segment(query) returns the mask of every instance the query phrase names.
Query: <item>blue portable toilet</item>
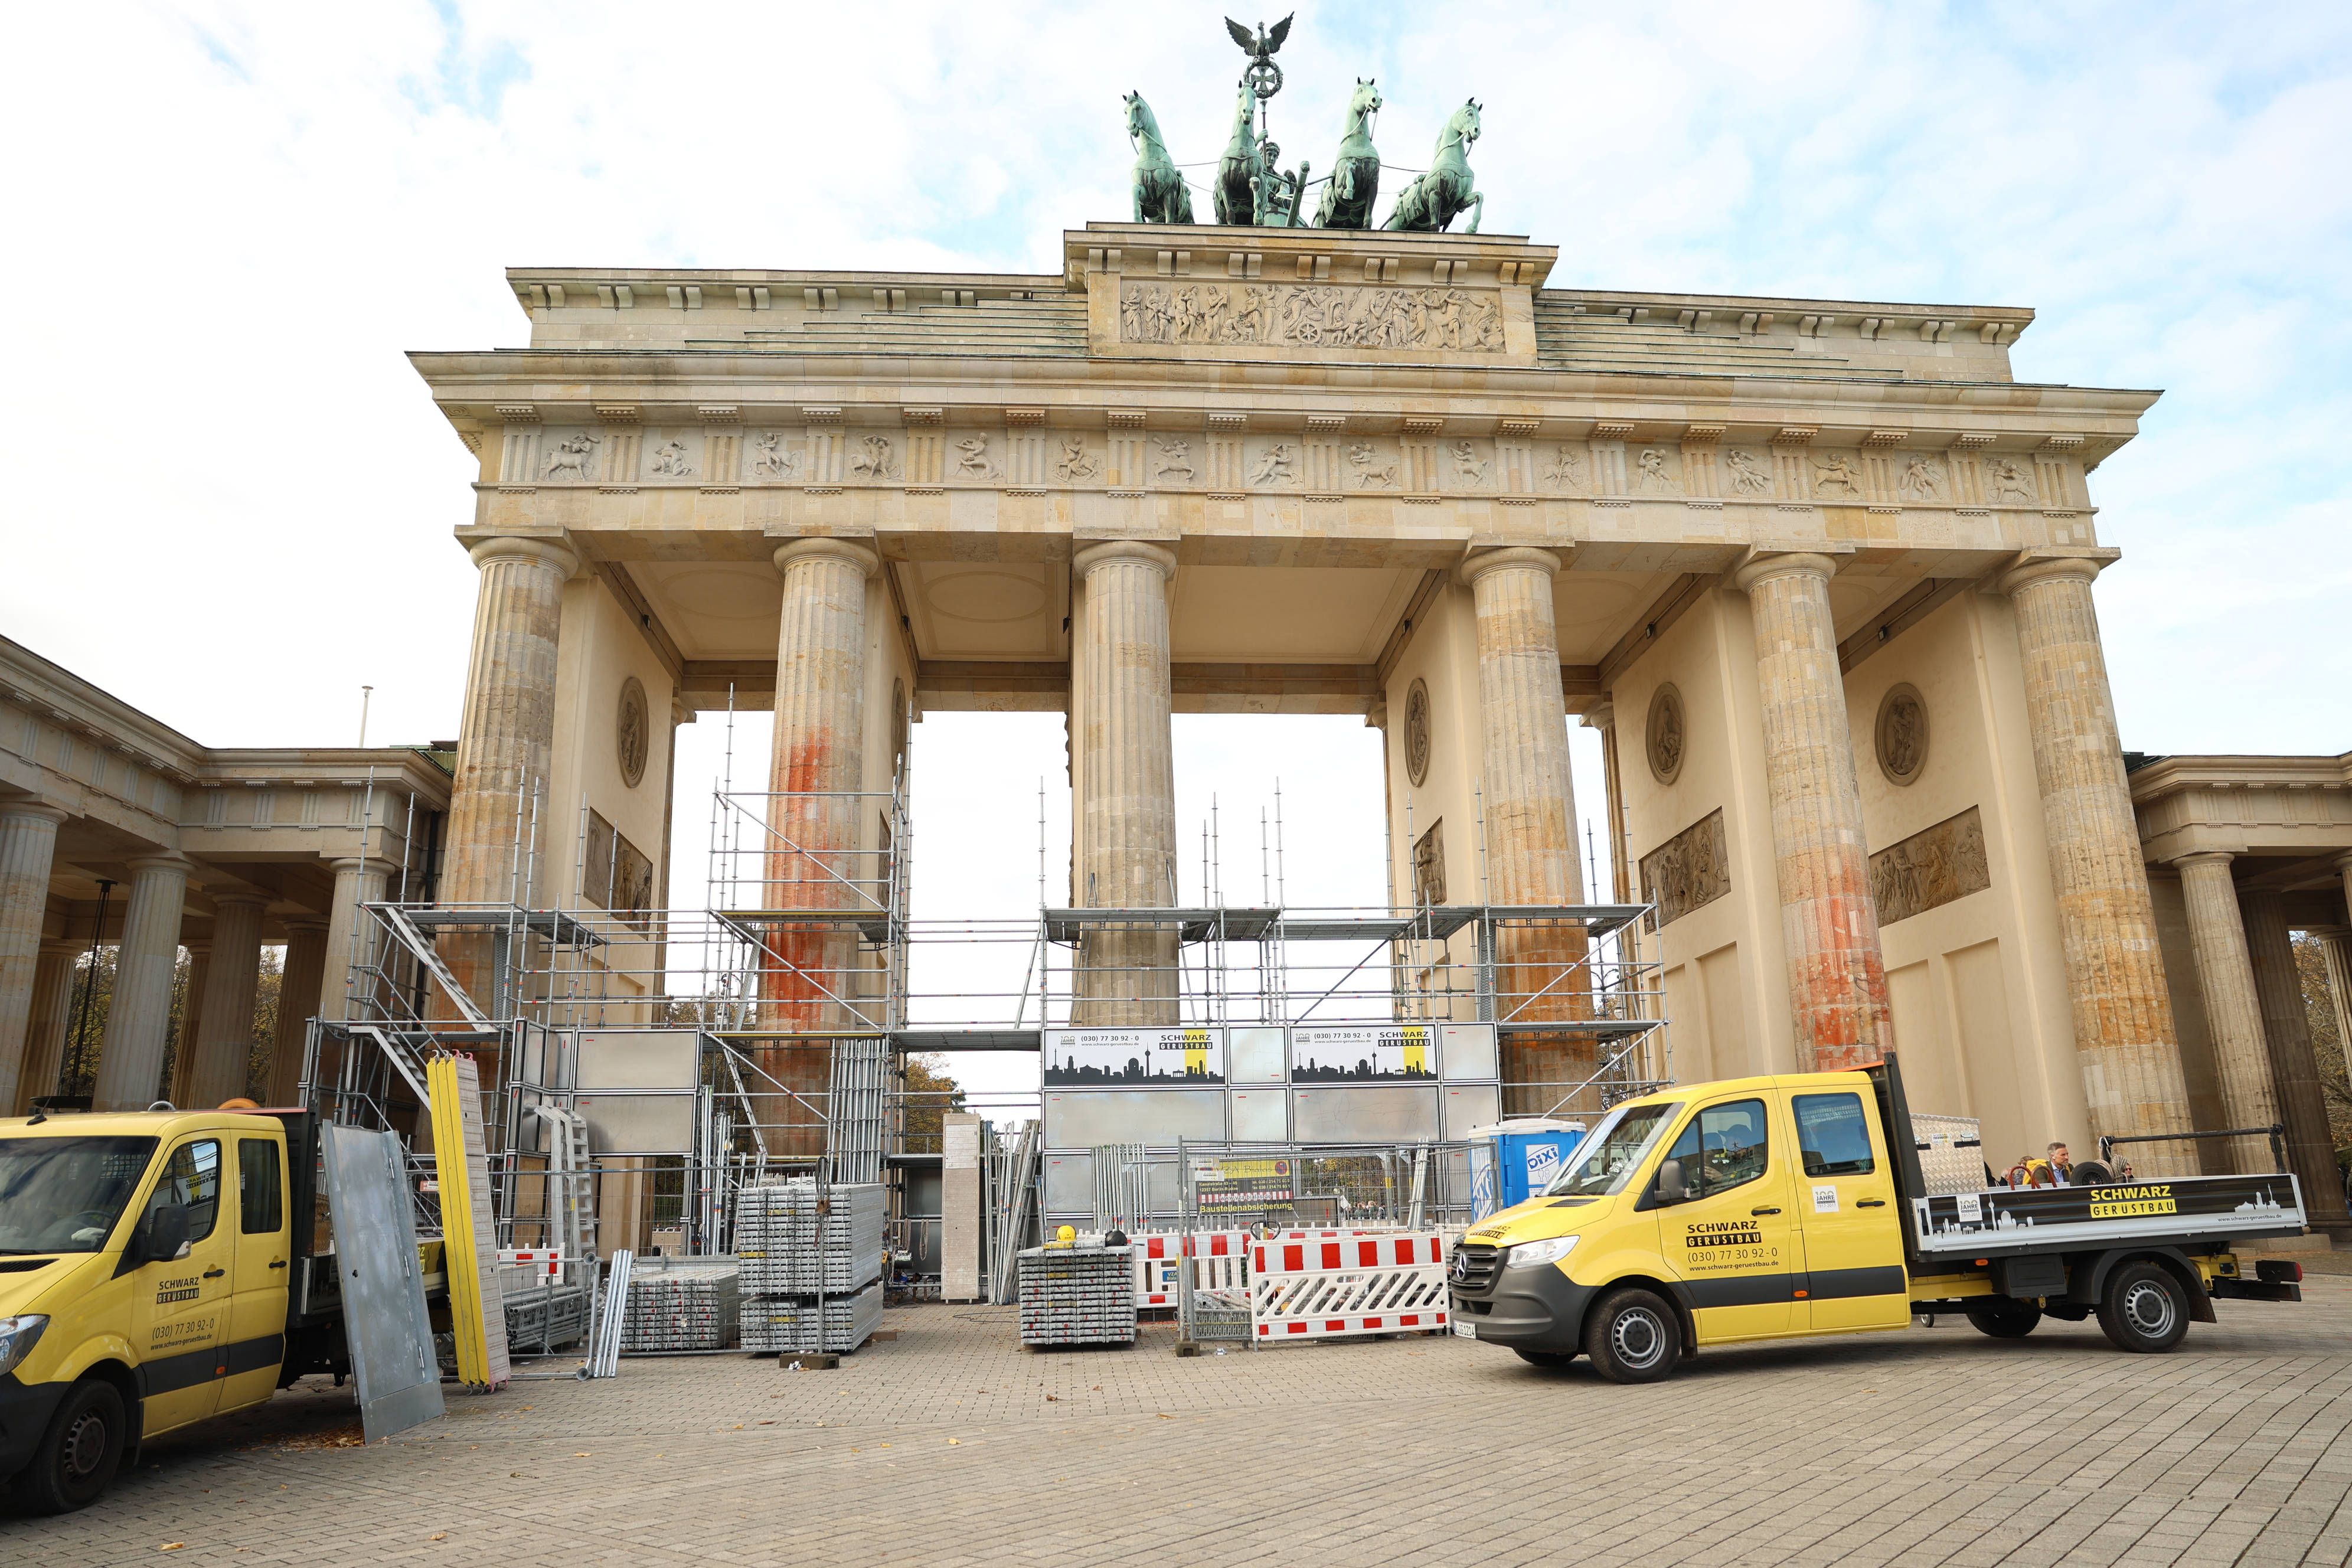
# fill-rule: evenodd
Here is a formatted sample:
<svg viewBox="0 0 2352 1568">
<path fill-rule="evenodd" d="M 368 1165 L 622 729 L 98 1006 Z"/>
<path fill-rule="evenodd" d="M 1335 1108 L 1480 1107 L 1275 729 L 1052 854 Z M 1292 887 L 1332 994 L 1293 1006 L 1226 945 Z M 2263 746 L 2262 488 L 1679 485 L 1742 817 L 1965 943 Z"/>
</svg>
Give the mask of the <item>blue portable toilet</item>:
<svg viewBox="0 0 2352 1568">
<path fill-rule="evenodd" d="M 1471 1174 L 1473 1223 L 1540 1193 L 1584 1137 L 1584 1123 L 1547 1118 L 1517 1118 L 1471 1129 L 1466 1136 Z"/>
</svg>

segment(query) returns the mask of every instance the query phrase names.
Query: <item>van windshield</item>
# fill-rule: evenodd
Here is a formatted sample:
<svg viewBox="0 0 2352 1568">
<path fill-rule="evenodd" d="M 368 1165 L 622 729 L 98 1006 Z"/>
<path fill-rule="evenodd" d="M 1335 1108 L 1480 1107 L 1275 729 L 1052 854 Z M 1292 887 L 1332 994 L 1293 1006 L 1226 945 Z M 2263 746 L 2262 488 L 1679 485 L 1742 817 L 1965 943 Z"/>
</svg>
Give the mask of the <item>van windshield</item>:
<svg viewBox="0 0 2352 1568">
<path fill-rule="evenodd" d="M 152 1137 L 94 1137 L 0 1138 L 0 1255 L 93 1253 L 103 1247 L 152 1160 L 158 1141 Z"/>
<path fill-rule="evenodd" d="M 1625 1184 L 1680 1109 L 1678 1103 L 1622 1106 L 1610 1112 L 1544 1189 L 1545 1195 L 1593 1197 L 1617 1194 Z"/>
</svg>

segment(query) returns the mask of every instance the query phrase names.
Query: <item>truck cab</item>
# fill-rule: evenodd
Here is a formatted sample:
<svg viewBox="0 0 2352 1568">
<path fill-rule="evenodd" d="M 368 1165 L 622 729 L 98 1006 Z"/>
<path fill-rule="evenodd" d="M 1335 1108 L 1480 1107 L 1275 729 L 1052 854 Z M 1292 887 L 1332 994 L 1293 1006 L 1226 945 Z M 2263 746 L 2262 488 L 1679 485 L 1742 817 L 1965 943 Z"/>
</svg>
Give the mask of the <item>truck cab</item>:
<svg viewBox="0 0 2352 1568">
<path fill-rule="evenodd" d="M 1542 1193 L 1465 1233 L 1449 1277 L 1456 1334 L 1508 1348 L 1537 1365 L 1561 1366 L 1583 1352 L 1604 1377 L 1627 1382 L 1663 1378 L 1700 1348 L 1761 1340 L 1902 1328 L 1921 1312 L 1947 1310 L 2000 1338 L 2028 1332 L 2045 1315 L 2079 1319 L 2096 1313 L 2110 1339 L 2126 1350 L 2170 1350 L 2193 1317 L 2210 1321 L 2214 1295 L 2295 1300 L 2298 1266 L 2263 1261 L 2251 1278 L 2229 1249 L 2231 1238 L 2299 1234 L 2303 1215 L 2292 1175 L 2206 1178 L 2066 1190 L 2066 1195 L 1927 1192 L 1895 1061 L 1861 1071 L 1739 1079 L 1673 1088 L 1611 1110 Z"/>
<path fill-rule="evenodd" d="M 310 1169 L 289 1159 L 289 1122 L 307 1128 L 307 1114 L 206 1111 L 61 1115 L 0 1121 L 0 1478 L 11 1478 L 21 1505 L 41 1513 L 80 1507 L 95 1499 L 146 1438 L 268 1400 L 287 1373 L 289 1334 L 302 1325 L 292 1297 L 314 1223 L 309 1200 Z M 316 1144 L 298 1139 L 307 1161 Z"/>
</svg>

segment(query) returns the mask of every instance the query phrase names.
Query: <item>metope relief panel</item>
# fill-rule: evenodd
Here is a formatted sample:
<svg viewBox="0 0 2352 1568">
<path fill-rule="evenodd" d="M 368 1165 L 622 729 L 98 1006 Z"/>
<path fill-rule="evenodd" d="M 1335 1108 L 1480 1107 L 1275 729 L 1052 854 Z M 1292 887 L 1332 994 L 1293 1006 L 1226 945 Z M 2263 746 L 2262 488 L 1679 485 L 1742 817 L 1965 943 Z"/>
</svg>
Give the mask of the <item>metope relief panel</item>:
<svg viewBox="0 0 2352 1568">
<path fill-rule="evenodd" d="M 1871 856 L 1870 862 L 1874 898 L 1882 928 L 1990 888 L 1990 864 L 1979 808 L 1972 807 Z"/>
<path fill-rule="evenodd" d="M 1583 443 L 1556 443 L 1537 455 L 1537 479 L 1539 489 L 1562 494 L 1587 494 L 1591 491 L 1593 468 L 1589 450 Z"/>
<path fill-rule="evenodd" d="M 1130 283 L 1120 294 L 1120 336 L 1122 342 L 1179 346 L 1279 346 L 1503 353 L 1506 340 L 1499 300 L 1492 295 L 1453 289 L 1359 288 L 1325 286 Z"/>
<path fill-rule="evenodd" d="M 654 430 L 645 432 L 641 448 L 639 476 L 647 481 L 691 481 L 705 474 L 704 437 L 700 431 Z"/>
<path fill-rule="evenodd" d="M 1641 858 L 1640 868 L 1644 895 L 1655 907 L 1654 929 L 1662 927 L 1729 893 L 1731 879 L 1722 811 L 1719 807 Z"/>
<path fill-rule="evenodd" d="M 603 432 L 579 428 L 551 428 L 541 433 L 533 482 L 541 484 L 591 484 L 598 482 L 603 470 L 606 442 Z"/>
</svg>

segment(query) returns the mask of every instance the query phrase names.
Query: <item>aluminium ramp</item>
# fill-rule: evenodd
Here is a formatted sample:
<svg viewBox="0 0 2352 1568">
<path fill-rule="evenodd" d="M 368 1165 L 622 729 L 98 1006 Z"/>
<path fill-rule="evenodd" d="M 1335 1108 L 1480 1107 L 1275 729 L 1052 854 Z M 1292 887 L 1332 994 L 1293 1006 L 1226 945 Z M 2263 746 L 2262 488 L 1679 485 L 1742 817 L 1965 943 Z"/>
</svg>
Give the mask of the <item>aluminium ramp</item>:
<svg viewBox="0 0 2352 1568">
<path fill-rule="evenodd" d="M 444 1405 L 401 1147 L 395 1134 L 329 1123 L 320 1127 L 320 1146 L 347 1342 L 366 1441 L 371 1443 L 443 1415 Z"/>
</svg>

